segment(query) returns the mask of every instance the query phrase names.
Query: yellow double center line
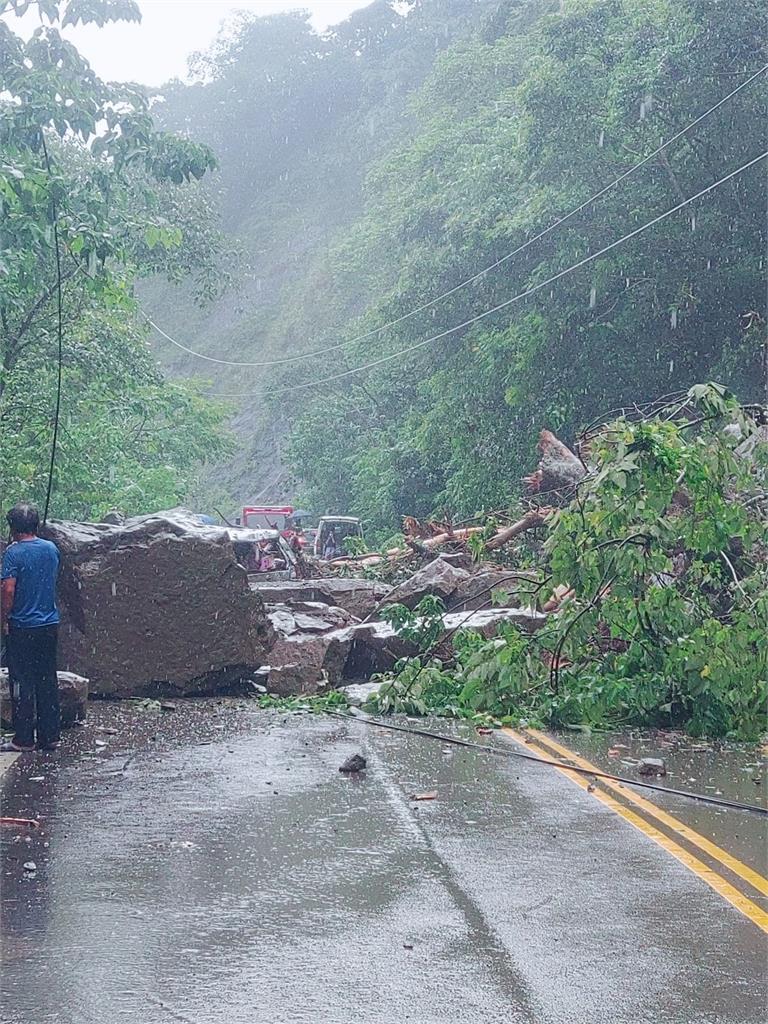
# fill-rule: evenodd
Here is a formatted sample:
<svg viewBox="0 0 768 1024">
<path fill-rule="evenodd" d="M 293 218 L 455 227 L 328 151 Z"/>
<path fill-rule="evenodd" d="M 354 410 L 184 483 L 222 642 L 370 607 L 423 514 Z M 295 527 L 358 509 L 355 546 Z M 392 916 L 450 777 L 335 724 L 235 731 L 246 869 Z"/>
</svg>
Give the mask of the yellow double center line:
<svg viewBox="0 0 768 1024">
<path fill-rule="evenodd" d="M 759 893 L 768 897 L 768 879 L 659 807 L 620 784 L 607 779 L 591 780 L 564 767 L 556 769 L 615 812 L 673 856 L 764 931 L 768 933 L 768 913 L 744 894 L 713 868 L 701 860 L 652 823 L 657 822 L 746 882 Z M 572 751 L 537 730 L 527 730 L 524 735 L 511 729 L 502 729 L 508 736 L 541 756 L 548 757 L 556 755 L 583 769 L 598 772 L 598 768 Z M 643 812 L 642 816 L 624 804 L 632 804 Z M 617 793 L 622 800 L 617 800 L 605 790 Z"/>
</svg>

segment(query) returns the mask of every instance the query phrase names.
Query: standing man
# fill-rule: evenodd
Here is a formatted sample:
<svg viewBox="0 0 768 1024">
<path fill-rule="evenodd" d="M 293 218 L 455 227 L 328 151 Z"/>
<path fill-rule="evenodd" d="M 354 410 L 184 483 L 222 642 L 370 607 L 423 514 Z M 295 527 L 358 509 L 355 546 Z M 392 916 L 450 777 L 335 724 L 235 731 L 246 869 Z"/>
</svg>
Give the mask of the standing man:
<svg viewBox="0 0 768 1024">
<path fill-rule="evenodd" d="M 60 737 L 60 713 L 57 677 L 57 639 L 59 616 L 55 600 L 56 583 L 60 558 L 55 544 L 38 537 L 39 513 L 33 504 L 19 503 L 6 514 L 13 540 L 3 555 L 0 588 L 0 618 L 3 633 L 7 635 L 7 654 L 15 733 L 12 741 L 1 746 L 4 751 L 34 750 L 36 744 L 42 750 L 56 750 Z"/>
</svg>

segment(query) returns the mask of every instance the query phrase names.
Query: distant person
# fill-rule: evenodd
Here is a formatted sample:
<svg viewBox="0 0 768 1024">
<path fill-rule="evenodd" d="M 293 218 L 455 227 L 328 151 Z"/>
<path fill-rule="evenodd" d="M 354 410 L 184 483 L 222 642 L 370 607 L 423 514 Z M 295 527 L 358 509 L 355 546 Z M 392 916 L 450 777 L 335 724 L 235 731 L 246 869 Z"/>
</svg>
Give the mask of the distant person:
<svg viewBox="0 0 768 1024">
<path fill-rule="evenodd" d="M 57 640 L 59 617 L 55 597 L 60 558 L 58 550 L 54 544 L 38 536 L 39 514 L 35 505 L 20 502 L 7 513 L 12 541 L 3 554 L 0 589 L 0 621 L 3 635 L 7 634 L 7 656 L 13 711 L 14 738 L 0 748 L 5 752 L 34 750 L 36 741 L 39 749 L 54 750 L 59 746 L 61 721 L 57 677 Z"/>
<path fill-rule="evenodd" d="M 332 528 L 328 534 L 325 541 L 323 553 L 323 558 L 326 560 L 330 560 L 336 557 L 338 549 L 335 532 Z"/>
</svg>

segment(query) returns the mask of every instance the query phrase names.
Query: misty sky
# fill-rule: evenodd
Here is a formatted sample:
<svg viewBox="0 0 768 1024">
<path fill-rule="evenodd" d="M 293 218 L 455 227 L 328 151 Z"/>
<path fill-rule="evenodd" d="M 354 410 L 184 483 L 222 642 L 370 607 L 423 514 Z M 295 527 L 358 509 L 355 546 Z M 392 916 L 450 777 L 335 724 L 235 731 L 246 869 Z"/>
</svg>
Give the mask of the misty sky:
<svg viewBox="0 0 768 1024">
<path fill-rule="evenodd" d="M 142 24 L 118 23 L 101 28 L 90 26 L 69 29 L 64 33 L 78 48 L 101 77 L 110 80 L 131 80 L 154 86 L 159 85 L 173 77 L 185 78 L 187 57 L 194 51 L 204 49 L 212 42 L 222 21 L 235 12 L 245 10 L 260 14 L 269 14 L 284 10 L 303 9 L 311 12 L 313 26 L 321 30 L 344 19 L 354 10 L 366 6 L 369 0 L 245 0 L 138 0 L 143 16 Z M 31 11 L 22 20 L 8 15 L 6 19 L 16 32 L 23 26 L 24 34 L 30 33 L 39 23 L 39 18 Z"/>
</svg>

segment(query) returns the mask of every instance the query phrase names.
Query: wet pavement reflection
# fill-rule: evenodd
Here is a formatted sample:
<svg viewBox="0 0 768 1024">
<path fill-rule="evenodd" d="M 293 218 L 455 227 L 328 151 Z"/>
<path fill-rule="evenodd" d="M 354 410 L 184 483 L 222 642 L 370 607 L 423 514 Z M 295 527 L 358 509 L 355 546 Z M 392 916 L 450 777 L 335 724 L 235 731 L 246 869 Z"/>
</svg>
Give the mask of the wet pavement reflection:
<svg viewBox="0 0 768 1024">
<path fill-rule="evenodd" d="M 9 1024 L 188 1021 L 197 1024 L 361 1024 L 498 1022 L 739 1022 L 763 1021 L 765 936 L 684 868 L 554 771 L 324 717 L 259 711 L 247 701 L 183 701 L 167 712 L 126 705 L 94 705 L 87 727 L 69 736 L 63 752 L 20 760 L 2 777 L 4 814 L 40 816 L 44 826 L 36 834 L 4 828 L 2 838 L 3 1021 Z M 366 773 L 346 778 L 337 768 L 355 751 L 368 760 Z M 410 796 L 427 789 L 438 793 L 435 800 L 416 802 Z M 441 721 L 443 731 L 469 728 Z"/>
</svg>

